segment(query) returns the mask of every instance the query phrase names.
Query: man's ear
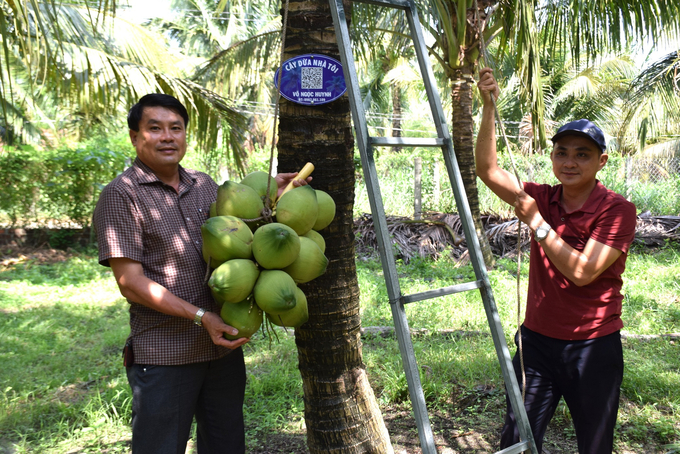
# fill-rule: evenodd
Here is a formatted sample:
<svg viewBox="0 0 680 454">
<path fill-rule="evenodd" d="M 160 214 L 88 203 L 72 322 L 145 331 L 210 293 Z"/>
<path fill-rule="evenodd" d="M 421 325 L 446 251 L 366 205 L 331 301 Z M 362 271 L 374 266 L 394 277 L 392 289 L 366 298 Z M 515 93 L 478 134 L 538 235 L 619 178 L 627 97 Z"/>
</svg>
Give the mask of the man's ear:
<svg viewBox="0 0 680 454">
<path fill-rule="evenodd" d="M 131 143 L 135 148 L 136 146 L 136 144 L 138 132 L 131 129 L 129 131 L 129 135 L 131 142 Z"/>
<path fill-rule="evenodd" d="M 607 153 L 603 153 L 600 155 L 599 166 L 598 170 L 600 170 L 604 167 L 608 160 L 608 155 Z"/>
</svg>

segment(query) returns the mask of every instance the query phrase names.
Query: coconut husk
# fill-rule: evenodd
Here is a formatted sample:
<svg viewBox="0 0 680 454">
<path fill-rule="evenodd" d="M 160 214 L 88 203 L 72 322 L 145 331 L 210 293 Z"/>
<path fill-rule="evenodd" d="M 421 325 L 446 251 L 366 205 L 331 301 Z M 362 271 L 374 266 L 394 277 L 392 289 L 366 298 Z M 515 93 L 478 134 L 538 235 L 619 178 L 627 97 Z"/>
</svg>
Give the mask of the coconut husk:
<svg viewBox="0 0 680 454">
<path fill-rule="evenodd" d="M 407 262 L 415 256 L 439 258 L 448 247 L 455 257 L 459 257 L 467 248 L 460 247 L 463 242 L 462 223 L 457 215 L 442 213 L 431 213 L 418 220 L 405 217 L 391 216 L 386 217 L 388 231 L 396 252 L 397 257 Z M 366 213 L 354 221 L 355 238 L 355 244 L 358 256 L 373 255 L 377 253 L 377 237 L 373 225 L 372 215 Z"/>
<path fill-rule="evenodd" d="M 676 241 L 680 240 L 680 216 L 653 216 L 648 211 L 638 216 L 636 230 L 635 242 L 650 247 L 658 247 L 662 246 L 669 241 Z"/>
<path fill-rule="evenodd" d="M 406 262 L 415 257 L 425 257 L 438 258 L 445 254 L 449 254 L 459 261 L 467 259 L 467 247 L 460 218 L 457 214 L 432 212 L 424 214 L 422 220 L 415 220 L 407 217 L 387 216 L 388 231 L 396 252 L 396 257 Z M 642 213 L 637 220 L 635 243 L 650 247 L 659 247 L 670 241 L 680 241 L 680 216 L 653 216 L 649 213 Z M 485 214 L 481 219 L 493 253 L 496 257 L 513 257 L 517 256 L 518 227 L 519 221 L 515 218 L 507 218 L 494 214 Z M 364 257 L 378 254 L 377 238 L 373 226 L 372 216 L 366 213 L 354 220 L 355 242 L 357 255 Z M 531 240 L 531 232 L 527 225 L 521 223 L 521 250 L 528 252 Z"/>
</svg>

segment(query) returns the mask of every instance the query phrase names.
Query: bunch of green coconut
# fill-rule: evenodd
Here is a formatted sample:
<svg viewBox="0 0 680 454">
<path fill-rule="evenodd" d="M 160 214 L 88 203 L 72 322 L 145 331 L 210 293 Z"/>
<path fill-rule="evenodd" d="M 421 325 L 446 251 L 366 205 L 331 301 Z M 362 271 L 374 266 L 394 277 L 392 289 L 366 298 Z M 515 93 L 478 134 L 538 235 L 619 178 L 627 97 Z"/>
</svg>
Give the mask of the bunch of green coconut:
<svg viewBox="0 0 680 454">
<path fill-rule="evenodd" d="M 225 323 L 239 330 L 237 336 L 225 335 L 228 339 L 251 337 L 261 326 L 265 318 L 274 325 L 297 328 L 308 320 L 307 298 L 297 284 L 306 283 L 324 274 L 328 261 L 325 255 L 325 239 L 317 232 L 329 225 L 335 216 L 335 202 L 326 192 L 314 189 L 308 185 L 287 189 L 277 201 L 277 183 L 267 172 L 257 171 L 246 176 L 241 182 L 225 181 L 218 189 L 217 199 L 211 206 L 210 218 L 202 225 L 203 255 L 211 272 L 208 284 L 216 301 L 221 305 L 221 316 Z M 268 200 L 272 214 L 268 223 L 262 214 Z M 269 198 L 265 197 L 269 184 Z"/>
</svg>

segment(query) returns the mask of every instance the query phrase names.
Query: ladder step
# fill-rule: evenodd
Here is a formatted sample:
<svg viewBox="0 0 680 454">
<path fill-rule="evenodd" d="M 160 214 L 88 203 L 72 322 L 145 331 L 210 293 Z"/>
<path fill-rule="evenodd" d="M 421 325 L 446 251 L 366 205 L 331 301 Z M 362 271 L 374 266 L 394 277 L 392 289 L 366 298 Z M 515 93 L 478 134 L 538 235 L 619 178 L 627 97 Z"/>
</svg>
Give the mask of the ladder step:
<svg viewBox="0 0 680 454">
<path fill-rule="evenodd" d="M 407 147 L 441 147 L 447 144 L 444 138 L 421 138 L 399 137 L 368 137 L 369 141 L 372 145 L 398 147 L 402 146 Z"/>
<path fill-rule="evenodd" d="M 530 443 L 527 441 L 523 441 L 495 453 L 496 454 L 515 454 L 524 452 L 530 450 Z"/>
<path fill-rule="evenodd" d="M 478 280 L 469 282 L 427 291 L 423 292 L 406 295 L 401 296 L 399 300 L 404 304 L 415 302 L 438 297 L 457 293 L 482 288 L 483 286 L 483 280 Z"/>
</svg>

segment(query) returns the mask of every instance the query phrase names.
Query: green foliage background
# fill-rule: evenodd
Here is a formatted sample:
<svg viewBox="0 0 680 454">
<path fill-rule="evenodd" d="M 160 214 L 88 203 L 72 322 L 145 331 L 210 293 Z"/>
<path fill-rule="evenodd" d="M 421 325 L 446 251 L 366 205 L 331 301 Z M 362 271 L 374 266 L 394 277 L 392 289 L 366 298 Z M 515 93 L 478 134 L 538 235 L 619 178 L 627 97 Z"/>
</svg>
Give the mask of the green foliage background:
<svg viewBox="0 0 680 454">
<path fill-rule="evenodd" d="M 101 189 L 133 161 L 134 152 L 126 135 L 113 137 L 96 137 L 75 147 L 63 146 L 47 151 L 28 146 L 19 147 L 0 153 L 0 185 L 6 189 L 0 200 L 0 225 L 26 226 L 35 223 L 42 225 L 55 220 L 58 225 L 74 224 L 88 226 Z M 414 202 L 414 158 L 422 158 L 422 210 L 453 213 L 458 212 L 439 149 L 415 149 L 394 153 L 384 153 L 377 156 L 376 163 L 385 209 L 388 215 L 412 217 Z M 663 176 L 648 175 L 638 169 L 634 179 L 627 178 L 627 159 L 612 153 L 606 166 L 597 176 L 605 186 L 629 198 L 636 206 L 639 213 L 648 211 L 655 215 L 667 215 L 676 216 L 680 214 L 680 176 L 675 169 L 680 161 L 676 158 L 659 158 L 647 161 L 649 169 L 662 169 Z M 521 177 L 527 181 L 556 184 L 548 155 L 517 156 L 513 157 Z M 182 163 L 185 167 L 207 172 L 220 184 L 227 179 L 241 180 L 232 169 L 227 169 L 222 162 L 191 148 Z M 482 212 L 514 217 L 513 211 L 480 182 L 478 188 Z M 354 210 L 355 218 L 371 211 L 359 159 L 357 155 L 357 183 L 355 189 L 356 198 Z M 246 165 L 246 173 L 257 170 L 268 170 L 270 150 L 255 150 L 250 156 Z M 511 171 L 513 165 L 504 151 L 499 157 L 500 166 Z M 440 167 L 439 186 L 437 190 L 434 167 L 438 161 Z"/>
<path fill-rule="evenodd" d="M 0 223 L 4 215 L 11 225 L 25 225 L 35 222 L 57 221 L 63 223 L 75 223 L 82 226 L 88 226 L 101 189 L 121 172 L 131 161 L 129 145 L 121 142 L 122 138 L 100 138 L 91 139 L 82 143 L 76 148 L 65 146 L 42 150 L 28 146 L 7 149 L 0 154 L 0 187 L 4 187 L 4 193 L 0 200 Z"/>
<path fill-rule="evenodd" d="M 414 159 L 419 156 L 422 161 L 422 210 L 453 213 L 458 212 L 440 151 L 432 149 L 417 149 L 398 153 L 382 153 L 375 159 L 386 215 L 412 217 L 414 208 Z M 678 158 L 639 159 L 622 157 L 616 153 L 611 153 L 608 162 L 598 174 L 598 178 L 608 188 L 630 199 L 636 206 L 639 213 L 648 211 L 655 215 L 680 215 L 680 175 L 677 170 L 680 163 Z M 549 154 L 527 156 L 516 154 L 512 156 L 522 180 L 548 184 L 559 184 L 553 173 Z M 514 214 L 510 206 L 506 204 L 478 180 L 478 190 L 481 213 L 494 213 L 512 218 Z M 368 195 L 362 175 L 358 173 L 354 214 L 355 218 L 370 212 Z M 511 161 L 506 152 L 501 151 L 499 155 L 499 166 L 513 173 Z M 438 196 L 435 182 L 435 166 L 438 161 L 440 167 Z M 644 174 L 645 163 L 648 168 L 657 170 L 657 174 Z M 638 163 L 634 172 L 629 168 L 630 162 Z"/>
</svg>

